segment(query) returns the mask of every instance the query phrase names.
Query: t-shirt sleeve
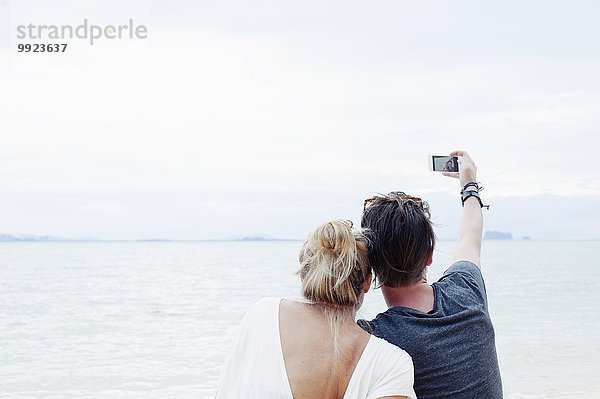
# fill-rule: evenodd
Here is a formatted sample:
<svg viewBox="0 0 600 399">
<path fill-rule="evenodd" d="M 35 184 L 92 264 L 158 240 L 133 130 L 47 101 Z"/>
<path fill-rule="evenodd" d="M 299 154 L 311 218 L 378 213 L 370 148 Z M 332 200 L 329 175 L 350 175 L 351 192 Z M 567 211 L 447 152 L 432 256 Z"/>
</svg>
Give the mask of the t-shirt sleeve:
<svg viewBox="0 0 600 399">
<path fill-rule="evenodd" d="M 391 346 L 385 349 L 388 355 L 388 367 L 381 370 L 381 375 L 374 387 L 370 390 L 366 399 L 374 399 L 389 396 L 405 396 L 412 399 L 416 399 L 416 395 L 413 388 L 414 380 L 414 369 L 411 357 L 404 351 L 399 348 L 395 347 Z"/>
<path fill-rule="evenodd" d="M 357 319 L 357 324 L 366 332 L 370 334 L 374 334 L 374 330 L 370 323 L 367 320 L 363 319 L 359 319 L 358 321 Z"/>
<path fill-rule="evenodd" d="M 467 261 L 458 261 L 448 268 L 443 275 L 438 281 L 439 284 L 443 284 L 448 289 L 454 289 L 461 292 L 459 294 L 467 300 L 471 300 L 475 302 L 482 303 L 487 307 L 487 298 L 485 285 L 481 271 L 478 266 L 471 262 Z"/>
</svg>

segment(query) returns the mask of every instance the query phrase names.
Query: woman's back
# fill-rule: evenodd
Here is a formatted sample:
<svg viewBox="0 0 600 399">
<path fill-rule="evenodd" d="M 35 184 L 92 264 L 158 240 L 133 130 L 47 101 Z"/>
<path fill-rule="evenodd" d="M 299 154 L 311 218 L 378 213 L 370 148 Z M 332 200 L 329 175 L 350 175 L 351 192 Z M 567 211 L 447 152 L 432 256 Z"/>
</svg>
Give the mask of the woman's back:
<svg viewBox="0 0 600 399">
<path fill-rule="evenodd" d="M 296 399 L 313 398 L 328 399 L 349 398 L 414 397 L 412 360 L 406 352 L 380 339 L 359 331 L 355 332 L 353 326 L 342 327 L 344 336 L 339 357 L 335 358 L 334 343 L 326 319 L 310 305 L 276 298 L 265 298 L 256 303 L 245 316 L 224 367 L 219 383 L 217 398 Z"/>
<path fill-rule="evenodd" d="M 332 337 L 330 324 L 318 305 L 283 300 L 280 305 L 279 312 L 279 323 L 281 344 L 288 380 L 295 399 L 311 398 L 343 398 L 354 370 L 369 340 L 370 336 L 354 323 L 350 325 L 340 325 L 338 351 Z"/>
</svg>

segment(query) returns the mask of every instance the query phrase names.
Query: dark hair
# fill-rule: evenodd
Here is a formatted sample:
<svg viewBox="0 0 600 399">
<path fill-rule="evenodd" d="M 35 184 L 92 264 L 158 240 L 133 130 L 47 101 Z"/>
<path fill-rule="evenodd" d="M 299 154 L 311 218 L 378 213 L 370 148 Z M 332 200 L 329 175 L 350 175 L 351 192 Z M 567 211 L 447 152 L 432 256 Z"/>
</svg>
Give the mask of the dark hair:
<svg viewBox="0 0 600 399">
<path fill-rule="evenodd" d="M 394 192 L 384 196 L 376 196 L 366 201 L 361 223 L 361 227 L 368 230 L 369 244 L 368 259 L 379 285 L 394 287 L 405 286 L 418 281 L 422 278 L 428 260 L 433 251 L 435 243 L 435 235 L 430 220 L 429 207 L 427 203 L 415 197 L 411 197 L 402 192 Z"/>
</svg>

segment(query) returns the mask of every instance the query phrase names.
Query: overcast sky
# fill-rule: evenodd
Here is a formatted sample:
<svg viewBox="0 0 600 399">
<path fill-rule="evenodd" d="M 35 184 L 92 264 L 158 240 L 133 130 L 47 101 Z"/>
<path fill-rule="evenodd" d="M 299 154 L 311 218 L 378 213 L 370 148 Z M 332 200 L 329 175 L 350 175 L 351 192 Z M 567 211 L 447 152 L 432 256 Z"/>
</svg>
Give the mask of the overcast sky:
<svg viewBox="0 0 600 399">
<path fill-rule="evenodd" d="M 47 234 L 66 237 L 205 239 L 260 234 L 285 238 L 303 238 L 319 222 L 338 217 L 359 221 L 363 199 L 375 193 L 400 189 L 430 200 L 438 237 L 454 238 L 460 210 L 458 182 L 427 171 L 426 155 L 466 148 L 478 164 L 484 201 L 493 204 L 485 214 L 486 230 L 502 230 L 539 239 L 600 239 L 600 73 L 600 3 L 596 1 L 326 1 L 82 1 L 0 0 L 0 113 L 0 234 Z M 85 40 L 71 40 L 66 54 L 18 54 L 17 24 L 80 24 L 85 20 L 100 25 L 128 23 L 129 18 L 148 27 L 147 40 L 100 41 L 91 47 Z"/>
</svg>

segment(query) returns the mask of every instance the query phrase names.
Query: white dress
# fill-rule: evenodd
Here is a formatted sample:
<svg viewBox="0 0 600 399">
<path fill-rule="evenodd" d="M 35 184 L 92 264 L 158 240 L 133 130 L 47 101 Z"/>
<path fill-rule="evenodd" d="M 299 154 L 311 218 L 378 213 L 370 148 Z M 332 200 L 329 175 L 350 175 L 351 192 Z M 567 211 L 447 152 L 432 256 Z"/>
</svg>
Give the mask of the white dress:
<svg viewBox="0 0 600 399">
<path fill-rule="evenodd" d="M 293 399 L 285 367 L 279 332 L 279 304 L 283 298 L 264 298 L 257 302 L 248 312 L 242 322 L 238 333 L 233 342 L 219 379 L 216 399 Z M 412 359 L 405 351 L 375 336 L 371 336 L 357 364 L 344 395 L 344 399 L 373 399 L 388 396 L 405 396 L 416 399 L 413 387 L 414 376 Z"/>
</svg>

